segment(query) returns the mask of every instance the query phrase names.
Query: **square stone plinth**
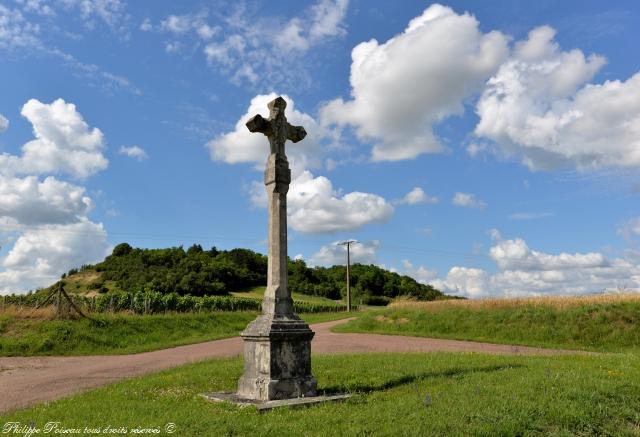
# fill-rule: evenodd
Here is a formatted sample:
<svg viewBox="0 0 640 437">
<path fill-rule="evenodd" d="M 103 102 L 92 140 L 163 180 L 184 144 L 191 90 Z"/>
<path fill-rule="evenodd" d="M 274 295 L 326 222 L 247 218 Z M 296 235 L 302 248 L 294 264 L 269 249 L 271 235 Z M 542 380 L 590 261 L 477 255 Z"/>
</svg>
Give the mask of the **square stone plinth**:
<svg viewBox="0 0 640 437">
<path fill-rule="evenodd" d="M 262 315 L 252 322 L 241 335 L 244 341 L 244 372 L 238 383 L 238 396 L 245 399 L 253 399 L 259 401 L 265 401 L 316 397 L 316 380 L 311 373 L 311 342 L 313 335 L 307 324 L 296 316 L 286 317 L 275 317 Z"/>
<path fill-rule="evenodd" d="M 241 398 L 236 393 L 226 392 L 214 392 L 201 394 L 204 399 L 213 402 L 226 402 L 236 405 L 240 407 L 255 406 L 259 412 L 265 412 L 278 407 L 290 407 L 294 408 L 305 407 L 321 403 L 342 401 L 347 399 L 352 396 L 348 394 L 338 394 L 296 398 L 277 400 L 264 401 L 252 399 Z"/>
</svg>

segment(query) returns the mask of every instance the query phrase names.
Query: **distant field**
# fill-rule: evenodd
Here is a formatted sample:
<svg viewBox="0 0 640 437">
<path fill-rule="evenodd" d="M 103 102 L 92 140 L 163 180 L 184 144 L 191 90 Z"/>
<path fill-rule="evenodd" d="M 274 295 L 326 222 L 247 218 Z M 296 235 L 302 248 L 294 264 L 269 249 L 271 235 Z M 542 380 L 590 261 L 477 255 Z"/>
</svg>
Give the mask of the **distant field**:
<svg viewBox="0 0 640 437">
<path fill-rule="evenodd" d="M 82 394 L 0 416 L 0 423 L 16 422 L 42 428 L 46 422 L 58 421 L 60 428 L 144 427 L 157 429 L 164 436 L 167 424 L 173 424 L 176 436 L 250 435 L 269 436 L 381 435 L 390 436 L 525 436 L 637 436 L 640 431 L 640 365 L 636 355 L 629 354 L 553 357 L 512 357 L 457 353 L 432 353 L 428 354 L 380 354 L 313 357 L 313 370 L 321 390 L 352 393 L 354 397 L 342 403 L 325 404 L 302 409 L 282 409 L 259 415 L 254 409 L 205 402 L 198 394 L 208 391 L 233 391 L 242 372 L 242 359 L 221 359 L 180 367 L 156 374 L 124 381 Z"/>
<path fill-rule="evenodd" d="M 125 313 L 105 314 L 92 314 L 93 319 L 55 320 L 53 308 L 36 309 L 8 307 L 0 313 L 0 356 L 69 355 L 90 355 L 134 353 L 236 336 L 257 316 L 256 312 L 173 313 L 153 315 L 134 315 Z M 301 314 L 302 318 L 311 323 L 348 317 L 349 313 L 324 313 L 320 314 Z"/>
<path fill-rule="evenodd" d="M 334 329 L 340 332 L 368 332 L 513 344 L 548 347 L 616 352 L 640 349 L 640 294 L 625 295 L 607 295 L 576 297 L 552 297 L 517 299 L 457 300 L 426 302 L 400 301 L 383 310 L 367 312 L 355 320 Z"/>
<path fill-rule="evenodd" d="M 305 302 L 316 304 L 324 304 L 333 305 L 344 304 L 344 302 L 334 300 L 319 296 L 306 295 L 300 293 L 292 292 L 291 294 L 293 299 L 296 301 Z M 263 299 L 266 288 L 265 286 L 259 286 L 250 290 L 242 292 L 233 292 L 229 293 L 233 296 L 258 299 L 262 300 Z"/>
</svg>

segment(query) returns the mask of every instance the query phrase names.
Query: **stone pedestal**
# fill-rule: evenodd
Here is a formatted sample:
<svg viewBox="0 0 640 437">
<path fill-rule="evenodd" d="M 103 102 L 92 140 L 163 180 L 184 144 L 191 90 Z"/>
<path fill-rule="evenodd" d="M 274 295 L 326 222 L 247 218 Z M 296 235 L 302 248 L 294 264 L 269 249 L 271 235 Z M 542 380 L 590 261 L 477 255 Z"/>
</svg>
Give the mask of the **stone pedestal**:
<svg viewBox="0 0 640 437">
<path fill-rule="evenodd" d="M 314 334 L 305 322 L 301 320 L 296 316 L 275 318 L 268 315 L 261 315 L 249 325 L 241 335 L 245 343 L 244 358 L 244 375 L 239 379 L 237 395 L 242 398 L 266 401 L 316 396 L 316 380 L 311 373 L 311 341 Z"/>
</svg>

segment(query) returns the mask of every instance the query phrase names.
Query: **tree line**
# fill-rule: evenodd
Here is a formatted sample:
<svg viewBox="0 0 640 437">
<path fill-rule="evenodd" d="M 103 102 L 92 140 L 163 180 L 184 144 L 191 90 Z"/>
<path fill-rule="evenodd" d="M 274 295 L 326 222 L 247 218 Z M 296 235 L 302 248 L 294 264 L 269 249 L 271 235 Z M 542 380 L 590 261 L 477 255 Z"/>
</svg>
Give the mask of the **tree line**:
<svg viewBox="0 0 640 437">
<path fill-rule="evenodd" d="M 173 293 L 196 296 L 225 295 L 232 291 L 246 291 L 256 286 L 265 285 L 267 278 L 267 257 L 248 249 L 218 250 L 215 246 L 206 251 L 197 243 L 186 250 L 182 247 L 159 249 L 132 248 L 127 242 L 116 245 L 111 255 L 98 264 L 82 266 L 80 270 L 94 270 L 102 273 L 101 281 L 115 281 L 119 289 L 127 292 L 148 291 L 164 294 Z M 351 268 L 351 285 L 354 298 L 366 304 L 382 303 L 386 300 L 399 296 L 407 296 L 425 300 L 443 299 L 443 294 L 430 285 L 420 284 L 411 277 L 388 271 L 374 265 L 353 264 Z M 346 294 L 345 280 L 346 266 L 320 267 L 310 267 L 302 260 L 288 260 L 289 288 L 292 292 L 338 299 Z M 99 289 L 103 286 L 98 281 L 93 287 Z M 76 273 L 75 269 L 68 274 Z"/>
</svg>

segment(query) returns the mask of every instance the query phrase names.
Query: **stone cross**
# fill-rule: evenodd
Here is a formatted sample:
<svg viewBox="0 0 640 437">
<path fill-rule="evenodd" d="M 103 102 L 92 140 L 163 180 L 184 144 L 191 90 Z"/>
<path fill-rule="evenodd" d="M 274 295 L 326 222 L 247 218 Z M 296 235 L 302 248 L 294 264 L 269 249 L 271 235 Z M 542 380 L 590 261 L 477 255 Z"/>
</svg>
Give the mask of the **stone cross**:
<svg viewBox="0 0 640 437">
<path fill-rule="evenodd" d="M 300 141 L 306 137 L 306 132 L 303 127 L 289 125 L 285 115 L 286 101 L 280 96 L 267 104 L 271 114 L 267 120 L 259 114 L 251 118 L 246 124 L 249 131 L 262 133 L 268 138 L 270 146 L 270 153 L 267 163 L 264 177 L 268 198 L 269 225 L 268 230 L 268 266 L 267 289 L 264 297 L 263 306 L 266 312 L 272 312 L 277 315 L 293 315 L 293 303 L 288 288 L 288 275 L 287 267 L 288 263 L 287 244 L 287 208 L 286 197 L 291 179 L 291 174 L 285 152 L 285 143 L 287 139 L 295 143 Z"/>
<path fill-rule="evenodd" d="M 241 335 L 244 341 L 244 372 L 239 381 L 237 397 L 263 401 L 316 396 L 316 381 L 311 372 L 311 343 L 314 333 L 294 312 L 293 303 L 288 286 L 287 228 L 287 208 L 286 197 L 291 179 L 291 174 L 285 152 L 285 141 L 298 142 L 305 138 L 306 132 L 303 127 L 289 125 L 285 116 L 286 102 L 281 96 L 268 103 L 270 114 L 268 120 L 257 114 L 246 123 L 249 131 L 263 133 L 269 140 L 270 152 L 265 171 L 265 183 L 268 196 L 268 277 L 262 308 L 262 315 L 248 325 Z"/>
</svg>

